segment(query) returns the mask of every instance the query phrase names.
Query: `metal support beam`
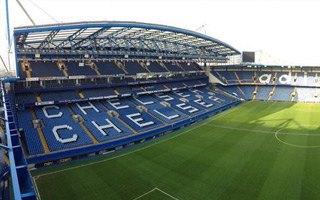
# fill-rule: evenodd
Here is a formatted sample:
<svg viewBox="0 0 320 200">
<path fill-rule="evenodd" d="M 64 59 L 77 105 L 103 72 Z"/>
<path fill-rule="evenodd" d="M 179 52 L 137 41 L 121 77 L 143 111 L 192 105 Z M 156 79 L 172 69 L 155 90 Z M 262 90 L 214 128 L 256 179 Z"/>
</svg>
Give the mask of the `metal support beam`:
<svg viewBox="0 0 320 200">
<path fill-rule="evenodd" d="M 7 46 L 8 52 L 7 50 L 8 56 L 7 54 L 8 58 L 8 64 L 9 72 L 11 68 L 10 65 L 10 55 L 11 39 L 10 23 L 9 14 L 9 4 L 8 0 L 5 0 L 6 12 L 6 18 L 7 32 L 8 48 Z"/>
<path fill-rule="evenodd" d="M 29 14 L 20 1 L 21 0 L 16 0 L 16 1 L 20 7 L 23 11 L 34 26 L 36 25 L 36 24 Z"/>
<path fill-rule="evenodd" d="M 38 47 L 38 49 L 43 49 L 45 47 L 49 47 L 50 43 L 51 45 L 54 38 L 59 32 L 60 31 L 55 30 L 53 31 L 51 31 L 49 35 L 45 38 L 45 40 L 41 43 L 40 44 Z"/>
<path fill-rule="evenodd" d="M 7 138 L 7 143 L 9 147 L 11 147 L 8 151 L 8 155 L 10 163 L 10 171 L 12 182 L 13 191 L 13 195 L 15 200 L 21 200 L 21 192 L 19 184 L 19 181 L 16 168 L 14 154 L 12 150 L 12 143 L 10 133 L 8 130 L 10 129 L 9 126 L 9 124 L 7 120 L 8 119 L 7 108 L 7 103 L 5 98 L 5 94 L 4 90 L 5 90 L 4 86 L 2 86 L 2 96 L 4 104 L 3 105 L 5 112 L 5 118 L 6 120 L 5 125 L 6 129 L 5 127 Z"/>
<path fill-rule="evenodd" d="M 7 73 L 8 71 L 9 73 L 9 70 L 4 61 L 1 55 L 0 54 L 0 58 L 3 65 Z"/>
<path fill-rule="evenodd" d="M 97 37 L 110 29 L 111 28 L 102 28 L 100 29 L 94 33 L 83 39 L 76 43 L 71 46 L 71 49 L 77 49 L 79 48 L 84 44 Z"/>
<path fill-rule="evenodd" d="M 74 40 L 75 39 L 80 35 L 86 30 L 88 29 L 84 28 L 83 28 L 76 31 L 76 32 L 71 35 L 65 40 L 61 42 L 61 43 L 57 45 L 57 48 L 60 49 L 64 47 L 69 44 L 70 44 L 71 47 L 72 43 L 75 43 Z"/>
</svg>

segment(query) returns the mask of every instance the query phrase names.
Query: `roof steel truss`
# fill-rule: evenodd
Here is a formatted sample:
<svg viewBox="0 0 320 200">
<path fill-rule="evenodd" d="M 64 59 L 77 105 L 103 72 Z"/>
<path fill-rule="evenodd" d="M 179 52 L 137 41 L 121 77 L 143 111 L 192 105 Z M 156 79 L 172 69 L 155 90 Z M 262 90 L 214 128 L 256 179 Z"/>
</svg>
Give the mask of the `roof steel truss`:
<svg viewBox="0 0 320 200">
<path fill-rule="evenodd" d="M 99 51 L 116 51 L 120 52 L 135 51 L 143 53 L 159 53 L 183 55 L 189 54 L 195 56 L 201 57 L 205 56 L 220 57 L 224 57 L 231 55 L 240 54 L 237 50 L 218 40 L 202 37 L 200 33 L 191 32 L 192 34 L 188 32 L 183 32 L 178 29 L 174 31 L 166 27 L 161 29 L 136 26 L 112 26 L 88 27 L 84 26 L 71 29 L 52 29 L 51 31 L 27 32 L 16 36 L 17 48 L 17 52 L 28 52 L 33 51 L 37 53 L 48 52 L 55 52 L 61 54 L 58 52 L 83 52 L 92 53 Z"/>
</svg>

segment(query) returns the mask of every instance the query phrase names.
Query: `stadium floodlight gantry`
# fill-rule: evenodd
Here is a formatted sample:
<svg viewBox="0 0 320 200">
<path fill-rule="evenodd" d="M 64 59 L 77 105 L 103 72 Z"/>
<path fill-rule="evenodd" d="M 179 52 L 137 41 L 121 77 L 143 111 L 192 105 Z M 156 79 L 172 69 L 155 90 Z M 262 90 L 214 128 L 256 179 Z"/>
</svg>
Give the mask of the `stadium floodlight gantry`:
<svg viewBox="0 0 320 200">
<path fill-rule="evenodd" d="M 5 123 L 13 190 L 15 199 L 36 199 L 36 193 L 29 170 L 94 155 L 100 155 L 152 139 L 186 126 L 240 103 L 239 98 L 211 88 L 209 82 L 210 71 L 207 65 L 201 66 L 197 63 L 220 62 L 227 62 L 230 57 L 241 53 L 226 43 L 201 33 L 165 25 L 134 22 L 104 21 L 101 22 L 83 22 L 20 27 L 14 29 L 14 39 L 17 77 L 3 80 L 2 89 L 5 112 Z"/>
</svg>

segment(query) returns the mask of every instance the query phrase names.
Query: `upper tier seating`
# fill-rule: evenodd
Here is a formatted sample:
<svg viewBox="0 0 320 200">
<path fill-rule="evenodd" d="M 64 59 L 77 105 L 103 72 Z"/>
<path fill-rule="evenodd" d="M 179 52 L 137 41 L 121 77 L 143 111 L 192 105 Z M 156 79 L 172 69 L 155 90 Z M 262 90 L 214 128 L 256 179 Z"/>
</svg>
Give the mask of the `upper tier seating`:
<svg viewBox="0 0 320 200">
<path fill-rule="evenodd" d="M 97 75 L 95 71 L 88 65 L 81 66 L 80 67 L 79 62 L 69 61 L 71 62 L 64 62 L 64 63 L 66 66 L 68 75 L 71 76 L 77 76 L 82 75 L 93 76 Z"/>
<path fill-rule="evenodd" d="M 147 69 L 148 68 L 150 72 L 169 72 L 164 68 L 157 62 L 149 62 L 149 65 L 147 65 Z"/>
<path fill-rule="evenodd" d="M 167 68 L 169 71 L 175 72 L 179 72 L 184 71 L 180 66 L 175 63 L 167 62 L 164 63 L 164 64 Z"/>
<path fill-rule="evenodd" d="M 234 72 L 233 72 L 222 71 L 218 73 L 227 80 L 228 84 L 230 84 L 237 83 L 238 81 L 234 73 Z"/>
<path fill-rule="evenodd" d="M 201 70 L 200 66 L 196 63 L 179 63 L 179 64 L 184 71 L 197 71 Z"/>
<path fill-rule="evenodd" d="M 137 73 L 168 72 L 200 71 L 202 69 L 195 63 L 177 63 L 167 62 L 159 63 L 154 61 L 150 62 L 143 62 L 139 63 L 138 61 L 62 61 L 61 65 L 57 62 L 45 61 L 28 61 L 30 65 L 30 68 L 20 66 L 24 62 L 19 61 L 19 76 L 22 80 L 28 77 L 55 77 L 78 76 L 87 76 L 110 75 L 136 75 Z M 61 69 L 58 67 L 61 66 Z"/>
<path fill-rule="evenodd" d="M 122 63 L 126 69 L 129 74 L 134 74 L 132 75 L 139 73 L 148 73 L 148 71 L 144 68 L 137 62 L 129 61 L 124 61 L 126 62 L 122 62 Z"/>
<path fill-rule="evenodd" d="M 55 77 L 59 77 L 63 76 L 63 74 L 61 70 L 59 68 L 56 62 L 38 62 L 30 61 L 31 73 L 31 77 L 51 77 L 51 76 Z"/>
<path fill-rule="evenodd" d="M 99 70 L 100 74 L 105 75 L 112 75 L 121 74 L 125 74 L 125 72 L 121 69 L 112 61 L 102 61 L 98 62 L 95 62 L 95 63 L 98 68 L 98 72 Z"/>
<path fill-rule="evenodd" d="M 237 74 L 242 83 L 252 83 L 254 82 L 253 77 L 254 77 L 254 73 L 251 71 L 237 71 Z M 231 71 L 230 73 L 232 73 Z"/>
</svg>

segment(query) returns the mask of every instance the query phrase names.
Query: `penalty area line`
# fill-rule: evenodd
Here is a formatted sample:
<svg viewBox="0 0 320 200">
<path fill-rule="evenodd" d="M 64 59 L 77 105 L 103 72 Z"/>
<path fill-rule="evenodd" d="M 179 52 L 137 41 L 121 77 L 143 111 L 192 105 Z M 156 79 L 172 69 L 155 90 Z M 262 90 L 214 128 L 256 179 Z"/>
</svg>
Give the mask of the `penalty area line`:
<svg viewBox="0 0 320 200">
<path fill-rule="evenodd" d="M 174 200 L 179 200 L 179 199 L 162 190 L 156 187 L 151 190 L 133 199 L 133 200 L 137 200 L 140 199 L 145 196 L 155 191 L 158 191 Z"/>
<path fill-rule="evenodd" d="M 155 188 L 153 188 L 153 189 L 135 198 L 132 200 L 137 200 L 151 193 L 157 189 Z"/>
</svg>

